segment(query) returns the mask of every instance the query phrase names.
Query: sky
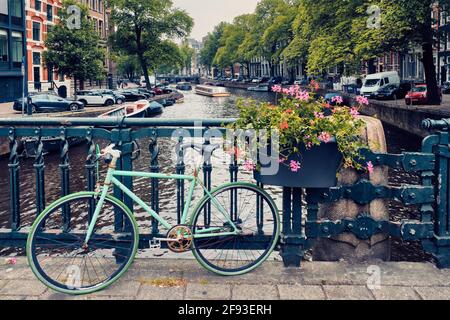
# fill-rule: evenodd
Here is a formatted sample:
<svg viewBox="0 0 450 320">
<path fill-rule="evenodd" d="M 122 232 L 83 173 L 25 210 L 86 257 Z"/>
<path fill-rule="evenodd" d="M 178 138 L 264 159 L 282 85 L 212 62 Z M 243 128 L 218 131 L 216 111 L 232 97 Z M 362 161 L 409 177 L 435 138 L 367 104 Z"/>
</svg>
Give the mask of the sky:
<svg viewBox="0 0 450 320">
<path fill-rule="evenodd" d="M 173 0 L 174 6 L 186 10 L 193 19 L 195 24 L 190 37 L 199 40 L 200 40 L 218 24 L 222 21 L 230 22 L 237 16 L 246 13 L 251 13 L 255 10 L 258 0 Z"/>
</svg>

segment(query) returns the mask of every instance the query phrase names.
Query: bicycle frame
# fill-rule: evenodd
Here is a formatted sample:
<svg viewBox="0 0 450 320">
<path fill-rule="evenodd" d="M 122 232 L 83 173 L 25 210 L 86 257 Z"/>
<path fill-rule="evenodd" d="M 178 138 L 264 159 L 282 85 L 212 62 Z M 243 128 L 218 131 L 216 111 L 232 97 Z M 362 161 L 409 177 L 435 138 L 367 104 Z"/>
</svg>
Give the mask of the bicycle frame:
<svg viewBox="0 0 450 320">
<path fill-rule="evenodd" d="M 134 178 L 138 177 L 162 179 L 168 179 L 190 181 L 190 186 L 187 199 L 184 208 L 181 218 L 181 224 L 186 224 L 193 195 L 195 189 L 199 183 L 199 179 L 197 174 L 198 170 L 193 176 L 189 175 L 167 174 L 143 172 L 127 171 L 117 170 L 110 167 L 107 172 L 104 184 L 99 199 L 86 235 L 85 244 L 87 244 L 92 235 L 95 225 L 111 185 L 115 186 L 118 188 L 140 206 L 163 226 L 165 229 L 169 230 L 174 226 L 161 217 L 132 191 L 119 181 L 116 177 L 129 177 Z M 205 193 L 211 200 L 213 204 L 225 218 L 227 222 L 231 225 L 234 231 L 230 232 L 220 232 L 221 227 L 211 227 L 199 230 L 192 236 L 195 238 L 218 237 L 225 236 L 236 235 L 240 232 L 236 226 L 227 214 L 226 210 L 222 206 L 206 188 L 202 183 L 200 183 Z"/>
</svg>

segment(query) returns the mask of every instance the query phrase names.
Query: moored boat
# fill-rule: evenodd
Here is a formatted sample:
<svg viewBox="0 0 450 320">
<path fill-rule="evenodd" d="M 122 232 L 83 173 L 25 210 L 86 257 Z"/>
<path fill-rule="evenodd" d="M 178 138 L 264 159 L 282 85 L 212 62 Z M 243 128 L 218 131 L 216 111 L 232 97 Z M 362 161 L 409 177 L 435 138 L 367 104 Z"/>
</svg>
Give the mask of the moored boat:
<svg viewBox="0 0 450 320">
<path fill-rule="evenodd" d="M 21 157 L 29 158 L 36 157 L 36 147 L 38 142 L 38 138 L 34 137 L 24 137 L 20 139 L 18 151 Z M 61 152 L 62 143 L 62 139 L 59 137 L 42 137 L 41 140 L 43 145 L 42 152 L 46 154 L 54 152 Z M 70 147 L 78 145 L 86 141 L 85 137 L 68 137 L 67 141 Z"/>
<path fill-rule="evenodd" d="M 248 91 L 265 92 L 269 92 L 270 90 L 269 85 L 267 84 L 261 84 L 259 85 L 254 87 L 250 87 L 247 89 Z"/>
<path fill-rule="evenodd" d="M 222 87 L 203 85 L 197 85 L 195 89 L 196 94 L 212 97 L 228 97 L 231 95 L 229 91 L 226 88 Z"/>
<path fill-rule="evenodd" d="M 179 82 L 178 84 L 177 82 L 176 88 L 177 90 L 188 91 L 192 90 L 192 86 L 191 83 L 187 82 Z"/>
<path fill-rule="evenodd" d="M 99 116 L 99 118 L 110 117 L 116 117 L 123 118 L 121 117 L 132 118 L 145 118 L 147 115 L 147 111 L 150 107 L 150 102 L 146 100 L 140 100 L 136 102 L 124 104 L 117 108 L 107 112 Z"/>
<path fill-rule="evenodd" d="M 161 104 L 155 101 L 153 101 L 149 103 L 149 107 L 147 108 L 146 115 L 147 117 L 151 117 L 158 114 L 162 113 L 164 109 L 164 106 Z"/>
</svg>

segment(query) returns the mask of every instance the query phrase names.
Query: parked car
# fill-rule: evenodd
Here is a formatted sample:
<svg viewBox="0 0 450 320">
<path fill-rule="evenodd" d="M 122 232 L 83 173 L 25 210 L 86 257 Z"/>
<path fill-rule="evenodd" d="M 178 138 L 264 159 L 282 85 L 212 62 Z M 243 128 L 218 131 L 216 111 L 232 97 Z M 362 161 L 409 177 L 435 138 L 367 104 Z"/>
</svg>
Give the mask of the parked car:
<svg viewBox="0 0 450 320">
<path fill-rule="evenodd" d="M 87 105 L 100 105 L 109 106 L 114 105 L 116 101 L 115 100 L 114 96 L 109 94 L 103 94 L 99 92 L 93 90 L 89 91 L 80 91 L 76 92 L 77 100 L 81 102 L 86 106 Z"/>
<path fill-rule="evenodd" d="M 379 100 L 386 100 L 401 99 L 405 98 L 406 94 L 410 91 L 411 91 L 411 87 L 412 87 L 410 83 L 401 83 L 399 86 L 395 85 L 389 85 L 377 91 L 375 95 L 375 98 Z"/>
<path fill-rule="evenodd" d="M 330 105 L 335 106 L 336 104 L 337 103 L 333 101 L 334 98 L 339 97 L 341 98 L 343 102 L 342 104 L 345 105 L 349 106 L 350 104 L 350 103 L 349 99 L 345 97 L 340 93 L 336 92 L 331 92 L 333 93 L 329 93 L 325 94 L 324 98 L 325 102 L 329 103 Z"/>
<path fill-rule="evenodd" d="M 411 90 L 405 97 L 405 102 L 407 105 L 414 104 L 424 104 L 428 103 L 427 91 L 427 87 L 426 84 L 416 84 Z M 439 93 L 441 101 L 442 101 L 442 93 L 440 87 L 439 89 Z"/>
<path fill-rule="evenodd" d="M 265 83 L 269 81 L 271 79 L 268 77 L 258 77 L 260 78 L 256 78 L 252 80 L 252 83 Z"/>
<path fill-rule="evenodd" d="M 128 91 L 136 93 L 136 94 L 145 96 L 145 99 L 149 99 L 154 97 L 155 96 L 155 92 L 153 90 L 149 90 L 144 88 L 137 88 L 133 89 L 129 89 Z"/>
<path fill-rule="evenodd" d="M 141 100 L 146 100 L 146 96 L 142 94 L 136 92 L 132 90 L 125 90 L 121 91 L 117 91 L 122 95 L 125 96 L 126 102 L 133 102 Z"/>
<path fill-rule="evenodd" d="M 443 94 L 450 94 L 450 82 L 446 82 L 442 85 L 441 89 Z"/>
<path fill-rule="evenodd" d="M 297 79 L 294 81 L 294 85 L 305 86 L 309 85 L 309 83 L 307 79 L 303 78 L 304 79 Z"/>
<path fill-rule="evenodd" d="M 34 95 L 30 95 L 27 100 L 26 97 L 24 103 L 26 113 L 27 101 L 29 98 L 31 105 L 32 111 L 33 113 L 42 112 L 50 112 L 73 111 L 78 111 L 84 109 L 84 104 L 78 101 L 65 99 L 55 95 L 49 94 L 38 94 Z M 22 111 L 22 98 L 14 101 L 13 108 L 16 111 Z"/>
<path fill-rule="evenodd" d="M 372 74 L 367 75 L 365 79 L 362 87 L 360 91 L 362 96 L 370 98 L 374 98 L 377 92 L 385 87 L 389 85 L 393 85 L 400 86 L 400 78 L 397 72 L 393 71 L 394 72 L 384 72 Z"/>
<path fill-rule="evenodd" d="M 281 84 L 283 82 L 283 78 L 280 76 L 274 76 L 276 77 L 271 77 L 268 82 L 270 86 L 274 85 L 275 84 Z"/>
<path fill-rule="evenodd" d="M 122 104 L 126 101 L 125 96 L 121 95 L 118 91 L 115 91 L 107 89 L 97 89 L 99 90 L 95 90 L 95 91 L 105 95 L 110 95 L 114 97 L 115 99 L 115 103 L 118 104 Z"/>
</svg>

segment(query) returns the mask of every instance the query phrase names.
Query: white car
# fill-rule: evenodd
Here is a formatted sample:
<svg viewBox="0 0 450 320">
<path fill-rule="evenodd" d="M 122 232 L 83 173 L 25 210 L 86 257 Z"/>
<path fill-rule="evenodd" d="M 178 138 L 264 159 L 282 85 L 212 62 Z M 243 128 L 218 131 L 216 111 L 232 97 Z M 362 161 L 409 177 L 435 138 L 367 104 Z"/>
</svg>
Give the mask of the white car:
<svg viewBox="0 0 450 320">
<path fill-rule="evenodd" d="M 80 91 L 78 92 L 77 93 L 77 101 L 78 101 L 82 102 L 85 106 L 90 105 L 94 105 L 111 106 L 115 104 L 116 103 L 115 98 L 114 96 L 108 94 L 104 94 L 100 92 L 92 91 Z"/>
</svg>

